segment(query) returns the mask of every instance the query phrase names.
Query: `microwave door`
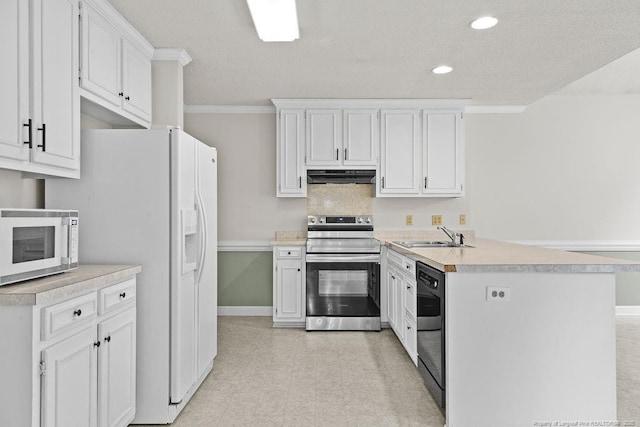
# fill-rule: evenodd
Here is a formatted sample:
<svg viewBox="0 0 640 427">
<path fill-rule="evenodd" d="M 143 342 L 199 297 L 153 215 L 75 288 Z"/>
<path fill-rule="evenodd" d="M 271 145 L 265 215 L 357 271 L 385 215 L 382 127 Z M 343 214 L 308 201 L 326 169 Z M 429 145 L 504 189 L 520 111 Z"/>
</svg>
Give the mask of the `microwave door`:
<svg viewBox="0 0 640 427">
<path fill-rule="evenodd" d="M 3 276 L 14 275 L 29 272 L 58 268 L 69 263 L 68 244 L 68 218 L 58 217 L 44 217 L 40 218 L 3 218 L 2 227 L 0 234 L 1 241 L 9 243 L 3 247 L 0 263 Z"/>
</svg>

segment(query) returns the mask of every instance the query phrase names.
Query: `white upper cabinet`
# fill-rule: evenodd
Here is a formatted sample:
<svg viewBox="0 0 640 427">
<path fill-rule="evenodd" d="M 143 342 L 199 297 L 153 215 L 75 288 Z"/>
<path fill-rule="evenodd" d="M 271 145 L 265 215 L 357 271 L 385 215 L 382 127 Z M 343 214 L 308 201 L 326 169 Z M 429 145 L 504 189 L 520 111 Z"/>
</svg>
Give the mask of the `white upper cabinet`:
<svg viewBox="0 0 640 427">
<path fill-rule="evenodd" d="M 29 147 L 23 142 L 28 131 L 25 127 L 30 117 L 28 97 L 29 91 L 29 41 L 28 26 L 29 22 L 28 7 L 28 2 L 23 0 L 3 0 L 0 5 L 0 55 L 4 60 L 0 70 L 0 132 L 0 159 L 10 159 L 25 162 L 29 160 Z"/>
<path fill-rule="evenodd" d="M 341 164 L 340 152 L 342 147 L 342 119 L 340 110 L 321 110 L 307 109 L 305 113 L 306 137 L 306 166 L 337 166 Z"/>
<path fill-rule="evenodd" d="M 80 120 L 78 85 L 79 52 L 78 47 L 78 0 L 12 0 L 3 2 L 0 8 L 0 35 L 2 39 L 0 50 L 4 55 L 7 66 L 1 67 L 0 74 L 2 96 L 0 100 L 0 167 L 17 170 L 36 175 L 79 178 Z"/>
<path fill-rule="evenodd" d="M 461 177 L 462 173 L 461 167 L 460 128 L 461 113 L 423 112 L 423 176 L 422 189 L 423 193 L 440 194 L 448 194 L 459 195 L 462 191 Z"/>
<path fill-rule="evenodd" d="M 126 120 L 149 128 L 151 121 L 151 59 L 153 48 L 109 3 L 103 0 L 84 0 L 82 4 L 81 29 L 81 43 L 82 59 L 80 79 L 81 96 L 90 102 L 83 105 L 83 112 L 113 124 L 127 124 Z"/>
<path fill-rule="evenodd" d="M 287 109 L 278 111 L 277 132 L 277 197 L 306 197 L 307 188 L 306 177 L 306 170 L 304 166 L 304 110 L 289 110 Z"/>
<path fill-rule="evenodd" d="M 381 110 L 381 163 L 377 179 L 378 183 L 377 188 L 378 197 L 387 194 L 398 195 L 419 194 L 420 160 L 420 110 Z"/>
<path fill-rule="evenodd" d="M 305 109 L 306 140 L 306 165 L 310 168 L 359 168 L 363 166 L 376 167 L 378 158 L 379 133 L 378 128 L 378 111 L 365 109 Z"/>
<path fill-rule="evenodd" d="M 467 100 L 390 99 L 273 99 L 277 114 L 277 196 L 282 197 L 306 197 L 306 170 L 323 169 L 376 169 L 376 197 L 463 197 L 464 163 L 462 112 Z"/>
<path fill-rule="evenodd" d="M 78 0 L 41 0 L 38 8 L 34 8 L 33 72 L 32 117 L 36 124 L 33 140 L 35 145 L 32 151 L 32 162 L 73 171 L 80 170 L 80 135 L 78 81 Z"/>
<path fill-rule="evenodd" d="M 378 162 L 379 138 L 379 125 L 378 121 L 379 111 L 374 109 L 353 109 L 353 110 L 343 110 L 343 164 L 346 166 L 376 166 Z"/>
</svg>

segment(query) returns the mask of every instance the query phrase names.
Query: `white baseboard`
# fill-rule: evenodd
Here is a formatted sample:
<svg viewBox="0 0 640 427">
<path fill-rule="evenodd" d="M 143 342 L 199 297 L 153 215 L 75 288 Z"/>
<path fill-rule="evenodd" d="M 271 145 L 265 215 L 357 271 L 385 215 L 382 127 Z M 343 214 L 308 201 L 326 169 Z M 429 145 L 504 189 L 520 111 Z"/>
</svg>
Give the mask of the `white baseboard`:
<svg viewBox="0 0 640 427">
<path fill-rule="evenodd" d="M 273 310 L 272 306 L 218 306 L 218 316 L 264 316 L 271 317 L 273 314 Z"/>
<path fill-rule="evenodd" d="M 640 306 L 616 306 L 616 316 L 640 316 Z"/>
</svg>

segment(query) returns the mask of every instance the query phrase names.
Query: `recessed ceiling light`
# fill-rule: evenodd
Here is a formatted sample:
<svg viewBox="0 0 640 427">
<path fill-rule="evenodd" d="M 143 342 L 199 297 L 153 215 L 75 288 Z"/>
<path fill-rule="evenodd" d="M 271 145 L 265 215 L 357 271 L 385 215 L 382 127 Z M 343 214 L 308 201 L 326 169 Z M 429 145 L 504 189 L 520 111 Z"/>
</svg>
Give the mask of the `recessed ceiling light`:
<svg viewBox="0 0 640 427">
<path fill-rule="evenodd" d="M 446 74 L 452 71 L 453 70 L 452 67 L 446 65 L 442 65 L 432 69 L 432 72 L 435 74 Z"/>
<path fill-rule="evenodd" d="M 486 17 L 481 17 L 475 20 L 470 23 L 470 27 L 477 30 L 481 30 L 488 29 L 496 25 L 498 21 L 498 19 L 494 17 L 490 16 L 484 16 Z"/>
</svg>

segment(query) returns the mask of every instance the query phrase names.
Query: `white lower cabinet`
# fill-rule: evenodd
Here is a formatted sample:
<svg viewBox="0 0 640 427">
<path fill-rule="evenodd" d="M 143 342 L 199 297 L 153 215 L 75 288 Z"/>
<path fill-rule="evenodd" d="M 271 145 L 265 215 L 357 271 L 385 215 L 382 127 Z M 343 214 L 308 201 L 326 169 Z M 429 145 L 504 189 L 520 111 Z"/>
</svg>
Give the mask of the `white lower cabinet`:
<svg viewBox="0 0 640 427">
<path fill-rule="evenodd" d="M 0 322 L 16 331 L 0 330 L 0 338 L 6 346 L 0 354 L 0 373 L 7 390 L 12 389 L 17 393 L 0 393 L 0 425 L 26 425 L 46 427 L 115 427 L 126 426 L 134 419 L 136 395 L 136 327 L 135 278 L 110 283 L 102 289 L 45 304 L 0 307 Z M 105 301 L 115 293 L 118 301 Z"/>
<path fill-rule="evenodd" d="M 304 247 L 274 247 L 273 260 L 273 318 L 274 326 L 300 326 L 305 324 L 306 311 L 305 298 L 306 294 L 305 283 L 305 266 Z"/>
<path fill-rule="evenodd" d="M 97 387 L 98 383 L 97 368 L 97 361 L 98 351 L 96 345 L 96 334 L 95 327 L 91 327 L 42 351 L 41 372 L 42 417 L 41 426 L 97 426 Z"/>
<path fill-rule="evenodd" d="M 389 324 L 411 358 L 413 363 L 417 365 L 417 330 L 416 307 L 417 303 L 415 269 L 415 261 L 412 260 L 392 250 L 387 250 L 387 271 L 385 276 L 387 279 L 387 303 Z"/>
</svg>

